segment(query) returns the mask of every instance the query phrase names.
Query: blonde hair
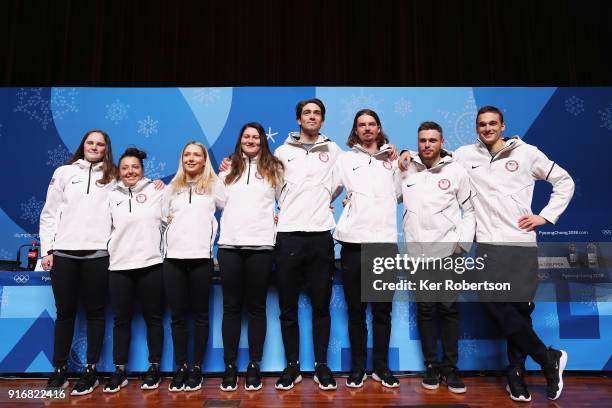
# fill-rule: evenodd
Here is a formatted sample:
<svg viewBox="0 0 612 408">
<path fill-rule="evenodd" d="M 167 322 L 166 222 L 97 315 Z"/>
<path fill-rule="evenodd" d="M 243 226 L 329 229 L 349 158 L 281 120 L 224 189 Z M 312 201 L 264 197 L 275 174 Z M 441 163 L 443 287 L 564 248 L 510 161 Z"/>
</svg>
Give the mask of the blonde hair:
<svg viewBox="0 0 612 408">
<path fill-rule="evenodd" d="M 170 184 L 175 192 L 182 190 L 188 186 L 187 177 L 183 164 L 183 157 L 185 150 L 188 146 L 193 145 L 200 147 L 204 155 L 205 162 L 200 176 L 195 181 L 197 191 L 199 191 L 210 194 L 212 192 L 214 184 L 218 181 L 218 178 L 212 167 L 210 160 L 208 151 L 202 143 L 195 141 L 189 141 L 183 148 L 180 156 L 178 169 L 175 176 L 172 180 Z"/>
</svg>

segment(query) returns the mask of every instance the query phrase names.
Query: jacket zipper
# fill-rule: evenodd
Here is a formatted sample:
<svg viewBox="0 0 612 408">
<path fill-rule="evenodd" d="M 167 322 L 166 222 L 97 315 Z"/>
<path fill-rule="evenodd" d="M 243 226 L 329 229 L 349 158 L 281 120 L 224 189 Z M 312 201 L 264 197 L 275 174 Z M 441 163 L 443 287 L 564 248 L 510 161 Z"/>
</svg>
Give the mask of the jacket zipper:
<svg viewBox="0 0 612 408">
<path fill-rule="evenodd" d="M 129 190 L 129 198 L 130 196 L 128 203 L 129 201 L 129 211 L 131 214 L 131 208 L 132 192 L 131 187 L 127 190 Z"/>
<path fill-rule="evenodd" d="M 87 193 L 85 194 L 89 194 L 90 188 L 91 175 L 93 166 L 93 162 L 92 164 L 90 164 L 88 180 L 87 189 Z"/>
<path fill-rule="evenodd" d="M 251 158 L 249 157 L 248 169 L 247 180 L 247 184 L 249 184 L 250 177 L 251 163 Z"/>
<path fill-rule="evenodd" d="M 491 159 L 490 163 L 492 163 L 495 159 L 496 158 L 505 150 L 510 148 L 510 147 L 514 146 L 515 142 L 512 142 L 510 145 L 506 146 L 495 154 L 495 155 L 491 157 Z"/>
<path fill-rule="evenodd" d="M 189 202 L 191 205 L 192 199 L 192 188 L 190 185 L 189 194 Z"/>
</svg>

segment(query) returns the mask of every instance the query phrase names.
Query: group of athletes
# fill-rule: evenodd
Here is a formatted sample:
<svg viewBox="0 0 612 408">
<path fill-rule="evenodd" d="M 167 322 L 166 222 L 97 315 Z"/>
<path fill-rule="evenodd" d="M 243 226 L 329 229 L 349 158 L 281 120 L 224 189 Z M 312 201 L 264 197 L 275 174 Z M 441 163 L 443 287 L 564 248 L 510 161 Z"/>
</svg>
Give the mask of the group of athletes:
<svg viewBox="0 0 612 408">
<path fill-rule="evenodd" d="M 556 222 L 572 198 L 574 184 L 568 173 L 533 146 L 516 137 L 505 138 L 503 113 L 496 107 L 481 107 L 476 118 L 477 143 L 446 152 L 442 128 L 436 122 L 422 122 L 417 131 L 418 152 L 396 151 L 384 132 L 378 114 L 366 108 L 357 112 L 347 142 L 348 152 L 320 132 L 326 116 L 324 103 L 317 98 L 300 101 L 295 108 L 299 131 L 291 132 L 283 144 L 271 153 L 263 127 L 257 122 L 246 123 L 239 131 L 234 152 L 221 163 L 218 176 L 213 169 L 207 148 L 195 140 L 183 146 L 176 174 L 169 185 L 143 177 L 146 153 L 130 146 L 114 165 L 110 136 L 98 129 L 87 132 L 68 164 L 55 169 L 40 220 L 42 267 L 50 271 L 57 312 L 54 336 L 53 372 L 47 386 L 67 388 L 67 362 L 71 346 L 77 306 L 83 304 L 87 321 L 87 365 L 72 390 L 72 395 L 90 394 L 100 383 L 96 368 L 104 338 L 106 297 L 109 293 L 114 316 L 113 359 L 116 368 L 103 387 L 103 392 L 117 392 L 128 383 L 127 371 L 134 302 L 136 298 L 146 324 L 150 367 L 143 377 L 142 389 L 156 389 L 161 383 L 160 365 L 163 340 L 162 318 L 165 302 L 170 307 L 175 369 L 169 391 L 195 391 L 202 387 L 202 365 L 209 332 L 209 297 L 213 267 L 213 249 L 218 227 L 214 211 L 221 210 L 217 253 L 223 296 L 223 338 L 225 370 L 220 386 L 223 391 L 236 391 L 240 380 L 237 358 L 243 307 L 247 313 L 249 361 L 243 381 L 246 390 L 255 391 L 263 386 L 260 368 L 266 331 L 266 297 L 273 272 L 278 294 L 286 367 L 276 382 L 276 389 L 289 390 L 302 380 L 299 357 L 298 297 L 304 287 L 312 303 L 312 335 L 315 360 L 314 380 L 322 390 L 336 390 L 337 383 L 327 363 L 335 240 L 341 244 L 341 265 L 344 294 L 347 306 L 352 369 L 346 380 L 346 387 L 360 388 L 366 380 L 367 340 L 366 305 L 361 295 L 361 256 L 364 246 L 371 243 L 397 245 L 396 204 L 404 202 L 403 232 L 405 242 L 446 242 L 438 256 L 463 256 L 476 240 L 478 254 L 487 254 L 488 266 L 537 270 L 536 227 Z M 509 363 L 507 392 L 514 401 L 531 401 L 524 377 L 526 356 L 531 356 L 541 367 L 547 382 L 547 398 L 558 399 L 563 389 L 562 374 L 568 359 L 564 351 L 546 347 L 532 328 L 533 302 L 484 302 L 484 306 L 499 325 L 507 341 Z M 421 386 L 432 390 L 444 383 L 451 392 L 466 393 L 466 386 L 457 372 L 459 319 L 456 302 L 419 301 L 418 322 L 426 371 Z M 373 379 L 388 388 L 400 385 L 388 366 L 392 299 L 372 303 Z M 548 204 L 537 216 L 530 211 L 534 180 L 547 180 L 554 187 Z M 188 366 L 187 315 L 193 316 L 193 362 Z M 343 212 L 336 226 L 331 203 L 344 190 Z M 442 345 L 442 357 L 438 356 L 438 339 Z"/>
</svg>

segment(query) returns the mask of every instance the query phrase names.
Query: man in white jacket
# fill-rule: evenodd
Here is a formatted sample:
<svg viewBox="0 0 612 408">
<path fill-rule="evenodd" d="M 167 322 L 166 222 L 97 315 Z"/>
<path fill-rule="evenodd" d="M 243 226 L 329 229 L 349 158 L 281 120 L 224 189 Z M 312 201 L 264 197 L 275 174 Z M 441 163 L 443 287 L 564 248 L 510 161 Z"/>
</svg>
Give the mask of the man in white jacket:
<svg viewBox="0 0 612 408">
<path fill-rule="evenodd" d="M 418 129 L 418 154 L 411 153 L 410 162 L 406 171 L 400 172 L 396 178 L 397 188 L 401 191 L 405 208 L 403 223 L 404 234 L 408 255 L 412 257 L 437 258 L 457 257 L 464 252 L 469 252 L 474 237 L 476 225 L 471 200 L 471 192 L 469 176 L 463 167 L 454 160 L 452 155 L 443 149 L 444 140 L 442 127 L 434 122 L 423 122 Z M 424 295 L 428 297 L 419 297 L 417 305 L 418 311 L 418 323 L 425 366 L 427 370 L 421 385 L 427 389 L 438 389 L 440 378 L 452 393 L 466 393 L 466 386 L 457 373 L 459 326 L 459 317 L 455 297 L 449 298 L 445 296 L 436 297 Z M 435 262 L 417 270 L 416 275 L 419 279 L 430 279 L 443 273 L 453 274 L 453 271 L 433 270 Z M 443 355 L 442 362 L 438 360 L 438 337 L 441 338 Z M 440 327 L 440 336 L 438 336 L 438 323 Z"/>
<path fill-rule="evenodd" d="M 538 265 L 537 257 L 536 228 L 547 223 L 555 223 L 571 201 L 575 185 L 569 174 L 535 147 L 522 141 L 518 137 L 502 138 L 505 125 L 502 112 L 497 107 L 485 106 L 478 111 L 476 127 L 479 138 L 478 143 L 462 147 L 455 152 L 455 158 L 467 171 L 471 179 L 473 195 L 472 199 L 477 222 L 476 239 L 478 243 L 477 256 L 487 255 L 486 268 L 496 273 L 521 274 L 536 277 Z M 507 340 L 509 364 L 507 390 L 514 401 L 530 401 L 531 397 L 523 378 L 525 357 L 529 355 L 541 366 L 547 381 L 547 397 L 553 401 L 560 396 L 563 386 L 562 373 L 567 362 L 567 352 L 546 347 L 533 329 L 530 315 L 534 308 L 533 302 L 492 302 L 484 304 L 501 328 Z M 536 180 L 546 180 L 554 186 L 548 205 L 537 215 L 532 213 L 531 206 L 534 185 Z"/>
</svg>

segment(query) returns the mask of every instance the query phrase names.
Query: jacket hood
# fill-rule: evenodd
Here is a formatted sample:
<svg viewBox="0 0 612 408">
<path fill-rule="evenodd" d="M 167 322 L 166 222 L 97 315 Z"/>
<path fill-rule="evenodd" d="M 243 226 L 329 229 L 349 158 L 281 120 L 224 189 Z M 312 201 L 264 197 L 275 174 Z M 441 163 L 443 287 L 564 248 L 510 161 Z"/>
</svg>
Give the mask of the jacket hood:
<svg viewBox="0 0 612 408">
<path fill-rule="evenodd" d="M 300 133 L 298 132 L 290 132 L 287 138 L 284 143 L 296 146 L 300 146 L 304 144 L 304 143 L 300 141 Z M 319 134 L 317 139 L 315 143 L 317 145 L 330 142 L 331 140 L 323 134 Z"/>
<path fill-rule="evenodd" d="M 79 159 L 72 164 L 75 165 L 82 169 L 88 169 L 91 167 L 93 172 L 94 171 L 102 171 L 103 166 L 103 162 L 93 163 L 90 162 L 84 159 Z"/>
<path fill-rule="evenodd" d="M 434 169 L 448 164 L 454 161 L 452 153 L 442 149 L 440 153 L 440 157 L 441 157 L 440 161 L 429 169 Z M 410 151 L 411 159 L 416 163 L 421 166 L 426 167 L 422 160 L 417 152 Z"/>
<path fill-rule="evenodd" d="M 135 185 L 131 187 L 131 191 L 134 195 L 134 193 L 138 193 L 148 186 L 148 185 L 152 183 L 152 182 L 149 178 L 143 177 L 142 179 L 138 181 Z M 117 190 L 125 194 L 129 193 L 130 189 L 124 185 L 123 181 L 119 180 L 116 184 L 113 190 Z"/>
<path fill-rule="evenodd" d="M 367 151 L 359 144 L 355 144 L 354 146 L 353 144 L 352 150 L 358 152 L 366 154 L 373 157 L 378 157 L 388 155 L 391 151 L 392 149 L 390 145 L 386 144 L 382 145 L 379 149 L 379 151 L 373 154 L 371 154 Z"/>
<path fill-rule="evenodd" d="M 501 138 L 504 142 L 504 146 L 501 150 L 509 149 L 513 149 L 521 145 L 525 144 L 526 143 L 522 141 L 519 136 L 515 135 L 516 136 Z M 479 149 L 483 149 L 488 152 L 490 152 L 489 151 L 486 145 L 478 138 L 477 142 L 476 144 Z"/>
</svg>

